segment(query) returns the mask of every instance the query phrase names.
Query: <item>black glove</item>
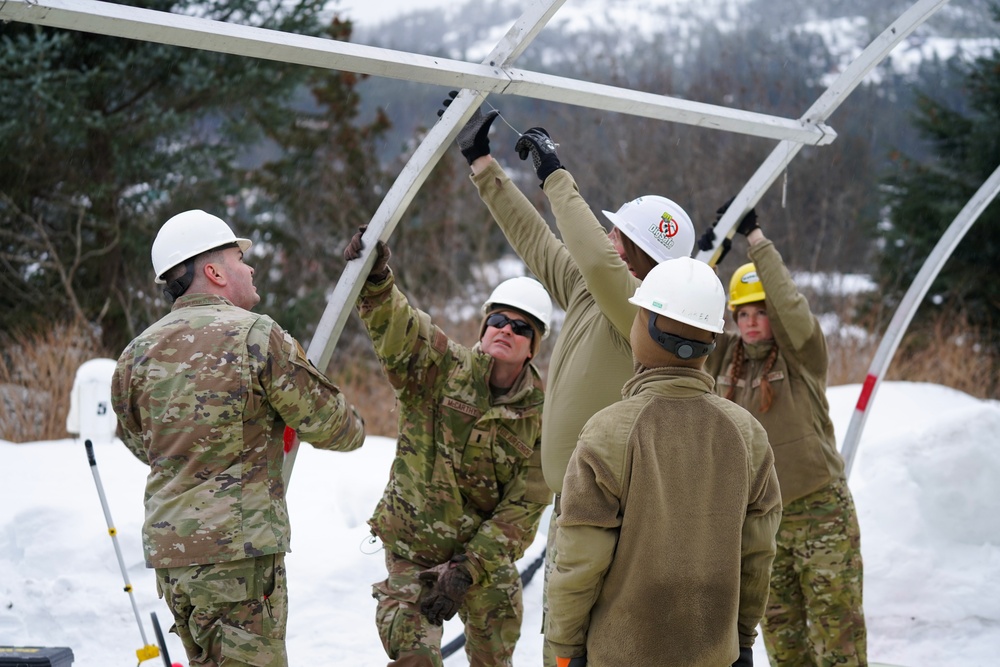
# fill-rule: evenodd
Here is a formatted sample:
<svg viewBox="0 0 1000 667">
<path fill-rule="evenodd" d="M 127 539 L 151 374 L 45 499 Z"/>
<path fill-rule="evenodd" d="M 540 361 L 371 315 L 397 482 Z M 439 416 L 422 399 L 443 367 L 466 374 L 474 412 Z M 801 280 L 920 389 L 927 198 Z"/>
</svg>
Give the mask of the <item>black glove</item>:
<svg viewBox="0 0 1000 667">
<path fill-rule="evenodd" d="M 714 227 L 718 220 L 697 240 L 698 248 L 702 251 L 711 251 L 713 248 L 713 243 L 716 237 Z M 722 239 L 721 250 L 715 263 L 716 267 L 726 257 L 732 246 L 732 242 L 730 238 L 726 237 Z"/>
<path fill-rule="evenodd" d="M 579 656 L 571 659 L 567 662 L 565 664 L 566 667 L 586 667 L 587 663 L 586 656 Z M 563 663 L 559 662 L 566 659 L 565 658 L 557 658 L 557 664 L 561 665 Z"/>
<path fill-rule="evenodd" d="M 738 659 L 733 663 L 732 667 L 753 667 L 753 653 L 751 647 L 740 647 Z"/>
<path fill-rule="evenodd" d="M 493 121 L 500 115 L 498 111 L 492 110 L 484 115 L 479 107 L 460 131 L 456 140 L 462 154 L 470 165 L 478 158 L 490 154 L 490 148 L 488 134 Z M 438 111 L 438 116 L 441 116 L 457 95 L 457 91 L 449 91 L 449 98 L 443 101 L 444 108 Z"/>
<path fill-rule="evenodd" d="M 697 244 L 698 248 L 702 251 L 708 251 L 712 250 L 714 241 L 716 237 L 714 230 L 714 223 L 713 226 L 705 231 L 703 235 L 698 239 Z"/>
<path fill-rule="evenodd" d="M 526 160 L 530 152 L 537 175 L 543 186 L 547 177 L 557 170 L 563 168 L 556 153 L 556 147 L 545 128 L 535 127 L 528 130 L 520 136 L 514 147 L 521 160 Z"/>
<path fill-rule="evenodd" d="M 428 588 L 422 596 L 420 603 L 420 611 L 432 624 L 440 626 L 444 621 L 452 619 L 461 606 L 468 590 L 472 583 L 472 577 L 462 563 L 464 556 L 460 556 L 451 560 L 419 573 L 418 577 Z"/>
<path fill-rule="evenodd" d="M 379 239 L 376 246 L 376 258 L 371 270 L 366 280 L 370 282 L 380 282 L 386 278 L 388 273 L 388 263 L 391 253 L 387 244 Z M 344 259 L 350 261 L 359 258 L 364 245 L 362 237 L 368 226 L 367 224 L 359 227 L 359 231 L 353 236 L 343 251 Z"/>
<path fill-rule="evenodd" d="M 744 216 L 742 220 L 738 223 L 736 230 L 739 234 L 746 236 L 754 230 L 759 228 L 757 221 L 757 215 L 754 208 L 751 208 Z M 731 198 L 717 210 L 716 220 L 713 226 L 718 223 L 736 197 Z"/>
</svg>

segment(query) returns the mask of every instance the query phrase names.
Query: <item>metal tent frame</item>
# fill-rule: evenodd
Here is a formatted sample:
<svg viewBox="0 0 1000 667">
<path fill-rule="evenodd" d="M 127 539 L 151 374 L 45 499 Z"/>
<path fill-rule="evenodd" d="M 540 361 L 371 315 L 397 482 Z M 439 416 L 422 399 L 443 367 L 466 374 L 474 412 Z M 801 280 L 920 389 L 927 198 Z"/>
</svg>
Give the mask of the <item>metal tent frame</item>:
<svg viewBox="0 0 1000 667">
<path fill-rule="evenodd" d="M 780 142 L 740 191 L 716 226 L 716 248 L 698 253 L 695 258 L 713 265 L 718 261 L 724 239 L 732 238 L 737 221 L 752 208 L 805 145 L 827 146 L 837 135 L 825 122 L 865 77 L 903 40 L 944 6 L 948 0 L 918 0 L 885 29 L 843 72 L 799 119 L 789 119 L 513 68 L 514 62 L 567 0 L 524 0 L 525 10 L 483 62 L 477 64 L 257 28 L 91 0 L 0 0 L 0 19 L 245 56 L 451 87 L 462 92 L 421 142 L 376 211 L 366 233 L 362 261 L 348 263 L 332 294 L 308 350 L 309 359 L 322 368 L 327 365 L 374 258 L 375 239 L 388 239 L 413 198 L 466 121 L 490 93 L 521 96 L 774 139 Z M 921 273 L 899 308 L 889 331 L 896 339 L 887 353 L 881 348 L 858 401 L 863 415 L 898 343 L 930 283 L 961 238 L 1000 188 L 996 173 L 958 217 L 926 263 L 934 268 Z M 864 421 L 853 421 L 844 445 L 849 469 Z M 287 484 L 297 450 L 293 448 L 285 458 L 284 475 Z"/>
<path fill-rule="evenodd" d="M 943 266 L 967 232 L 1000 191 L 1000 167 L 998 167 L 967 203 L 949 226 L 924 263 L 894 314 L 871 363 L 841 447 L 841 452 L 845 460 L 845 469 L 848 475 L 852 469 L 860 438 L 868 414 L 867 410 L 918 307 Z"/>
</svg>

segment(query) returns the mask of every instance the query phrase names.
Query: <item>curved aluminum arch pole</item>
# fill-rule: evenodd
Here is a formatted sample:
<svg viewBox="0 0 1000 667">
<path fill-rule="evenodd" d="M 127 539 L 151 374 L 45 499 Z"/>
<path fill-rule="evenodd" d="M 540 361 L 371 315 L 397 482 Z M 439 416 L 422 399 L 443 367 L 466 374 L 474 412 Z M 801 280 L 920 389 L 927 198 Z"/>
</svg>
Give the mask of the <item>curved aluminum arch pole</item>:
<svg viewBox="0 0 1000 667">
<path fill-rule="evenodd" d="M 946 4 L 948 0 L 919 0 L 878 36 L 841 74 L 804 114 L 800 120 L 810 124 L 822 124 L 840 105 L 876 65 L 880 62 L 904 39 L 942 7 Z M 715 226 L 715 241 L 712 249 L 698 252 L 694 258 L 714 266 L 718 263 L 722 250 L 723 239 L 732 238 L 738 220 L 759 202 L 763 195 L 802 148 L 803 144 L 783 139 L 736 196 L 726 212 Z"/>
<path fill-rule="evenodd" d="M 434 167 L 454 140 L 460 130 L 485 98 L 486 94 L 463 89 L 436 124 L 430 129 L 389 190 L 371 220 L 363 238 L 365 243 L 360 259 L 348 262 L 330 297 L 307 351 L 308 358 L 320 369 L 326 368 L 374 260 L 376 240 L 388 240 L 407 207 Z M 519 57 L 566 0 L 534 0 L 482 63 L 501 67 Z M 287 442 L 282 476 L 287 489 L 298 446 L 298 442 Z"/>
<path fill-rule="evenodd" d="M 998 167 L 965 206 L 950 225 L 926 260 L 898 307 L 882 339 L 870 366 L 841 448 L 841 453 L 845 460 L 845 472 L 849 476 L 856 454 L 868 411 L 883 377 L 918 307 L 943 266 L 967 232 L 1000 191 L 1000 167 Z"/>
</svg>

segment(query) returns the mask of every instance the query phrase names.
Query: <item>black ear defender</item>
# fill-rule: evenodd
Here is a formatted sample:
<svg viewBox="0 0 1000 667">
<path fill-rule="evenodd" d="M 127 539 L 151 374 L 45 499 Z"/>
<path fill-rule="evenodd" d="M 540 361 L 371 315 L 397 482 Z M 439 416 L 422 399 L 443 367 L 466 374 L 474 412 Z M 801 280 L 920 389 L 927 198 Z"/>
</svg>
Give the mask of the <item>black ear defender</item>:
<svg viewBox="0 0 1000 667">
<path fill-rule="evenodd" d="M 184 261 L 185 267 L 185 273 L 174 280 L 170 281 L 162 290 L 163 294 L 167 301 L 171 304 L 188 289 L 193 281 L 194 275 L 194 259 L 190 258 Z"/>
<path fill-rule="evenodd" d="M 650 312 L 648 330 L 651 338 L 665 350 L 684 360 L 706 356 L 716 348 L 716 342 L 706 343 L 685 338 L 661 331 L 655 325 L 656 313 Z"/>
</svg>

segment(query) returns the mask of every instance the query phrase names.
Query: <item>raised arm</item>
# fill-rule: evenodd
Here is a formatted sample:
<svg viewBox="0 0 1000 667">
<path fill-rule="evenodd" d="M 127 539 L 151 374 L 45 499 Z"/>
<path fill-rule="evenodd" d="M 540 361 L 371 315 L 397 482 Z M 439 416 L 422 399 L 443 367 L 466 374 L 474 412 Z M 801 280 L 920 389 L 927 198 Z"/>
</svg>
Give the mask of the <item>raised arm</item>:
<svg viewBox="0 0 1000 667">
<path fill-rule="evenodd" d="M 489 131 L 492 123 L 499 115 L 494 109 L 485 115 L 478 108 L 459 133 L 456 141 L 472 172 L 471 179 L 511 246 L 530 270 L 546 288 L 554 300 L 565 310 L 576 290 L 583 289 L 582 279 L 568 251 L 553 233 L 542 216 L 492 157 L 490 153 Z M 445 100 L 446 107 L 450 100 Z"/>
<path fill-rule="evenodd" d="M 605 230 L 579 192 L 578 186 L 570 173 L 564 169 L 553 174 L 546 180 L 544 189 L 550 200 L 560 234 L 584 279 L 588 289 L 603 314 L 627 341 L 637 308 L 627 301 L 634 293 L 639 282 L 630 272 L 615 250 Z"/>
<path fill-rule="evenodd" d="M 429 315 L 411 306 L 405 296 L 395 285 L 393 273 L 387 264 L 391 253 L 386 242 L 378 241 L 377 256 L 358 298 L 358 313 L 370 336 L 374 350 L 390 383 L 399 395 L 409 392 L 420 395 L 432 392 L 434 383 L 429 378 L 437 376 L 436 370 L 445 360 L 450 341 L 441 329 L 433 324 Z M 363 227 L 350 241 L 344 251 L 345 260 L 352 261 L 361 256 Z"/>
<path fill-rule="evenodd" d="M 765 301 L 774 336 L 778 343 L 786 353 L 794 357 L 817 375 L 825 376 L 828 360 L 825 338 L 818 320 L 811 311 L 807 299 L 798 289 L 779 252 L 758 226 L 748 233 L 747 238 L 750 245 L 749 254 L 763 286 L 766 297 Z"/>
<path fill-rule="evenodd" d="M 515 147 L 522 160 L 530 155 L 543 189 L 550 201 L 562 239 L 584 280 L 586 287 L 604 315 L 624 338 L 628 339 L 636 309 L 627 300 L 634 292 L 638 282 L 618 255 L 604 230 L 582 196 L 574 179 L 561 163 L 556 152 L 556 145 L 545 128 L 530 128 L 518 140 Z"/>
</svg>

